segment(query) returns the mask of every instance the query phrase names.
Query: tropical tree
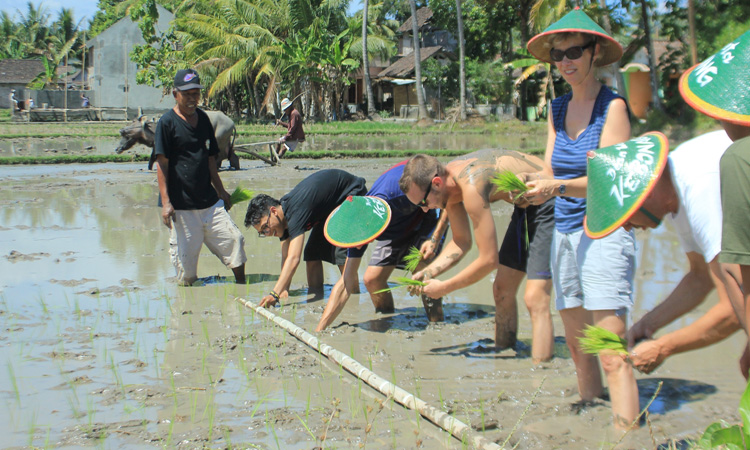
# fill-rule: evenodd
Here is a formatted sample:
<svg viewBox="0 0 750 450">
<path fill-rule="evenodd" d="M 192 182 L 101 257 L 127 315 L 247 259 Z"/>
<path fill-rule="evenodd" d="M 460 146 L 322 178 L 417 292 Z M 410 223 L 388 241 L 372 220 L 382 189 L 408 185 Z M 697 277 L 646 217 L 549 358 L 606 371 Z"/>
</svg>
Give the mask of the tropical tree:
<svg viewBox="0 0 750 450">
<path fill-rule="evenodd" d="M 369 70 L 369 56 L 367 51 L 362 51 L 362 59 L 363 77 L 367 99 L 367 113 L 368 117 L 373 117 L 375 114 L 375 104 Z M 367 50 L 367 43 L 369 15 L 369 0 L 363 0 L 362 25 L 362 47 Z"/>
<path fill-rule="evenodd" d="M 421 72 L 421 58 L 419 32 L 417 13 L 415 0 L 409 0 L 412 16 L 412 38 L 414 58 L 416 85 L 417 97 L 418 103 L 419 119 L 429 119 L 427 112 L 424 95 L 422 87 Z"/>
<path fill-rule="evenodd" d="M 461 0 L 456 0 L 456 11 L 458 32 L 459 50 L 459 57 L 460 71 L 459 75 L 460 81 L 460 96 L 459 111 L 461 120 L 466 120 L 466 82 L 465 59 L 465 46 L 463 20 L 461 6 Z"/>
<path fill-rule="evenodd" d="M 62 48 L 52 55 L 44 54 L 42 60 L 44 67 L 44 71 L 39 74 L 28 84 L 31 89 L 43 89 L 57 86 L 57 82 L 60 77 L 58 73 L 58 68 L 62 60 L 66 58 L 68 54 L 73 47 L 77 39 L 78 36 L 76 32 L 65 44 Z M 67 77 L 71 73 L 67 73 L 62 76 Z"/>
</svg>

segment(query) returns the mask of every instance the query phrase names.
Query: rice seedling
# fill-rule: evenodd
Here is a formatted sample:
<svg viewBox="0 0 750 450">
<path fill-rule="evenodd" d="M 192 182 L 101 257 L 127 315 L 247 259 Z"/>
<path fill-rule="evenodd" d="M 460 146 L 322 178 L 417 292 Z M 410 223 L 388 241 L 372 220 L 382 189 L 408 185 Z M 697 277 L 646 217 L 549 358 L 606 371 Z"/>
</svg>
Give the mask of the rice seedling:
<svg viewBox="0 0 750 450">
<path fill-rule="evenodd" d="M 515 202 L 525 192 L 529 190 L 529 188 L 515 173 L 506 170 L 506 171 L 496 174 L 490 181 L 496 186 L 499 191 L 514 192 L 519 192 L 513 199 Z"/>
<path fill-rule="evenodd" d="M 239 185 L 232 193 L 230 197 L 230 201 L 232 205 L 234 205 L 242 202 L 247 201 L 253 198 L 255 194 L 254 192 L 247 189 L 243 189 Z"/>
<path fill-rule="evenodd" d="M 616 334 L 601 327 L 591 325 L 587 325 L 587 327 L 583 330 L 584 336 L 578 338 L 581 348 L 585 353 L 596 354 L 603 350 L 611 350 L 624 355 L 628 355 L 627 346 L 627 342 Z"/>
<path fill-rule="evenodd" d="M 377 294 L 387 292 L 397 289 L 401 287 L 416 286 L 426 286 L 427 284 L 421 281 L 412 279 L 407 277 L 395 277 L 394 282 L 398 285 L 391 287 L 374 292 Z"/>
<path fill-rule="evenodd" d="M 16 377 L 14 371 L 12 363 L 8 360 L 7 365 L 9 376 L 13 389 L 14 395 L 16 399 L 18 405 L 20 406 L 20 395 Z"/>
<path fill-rule="evenodd" d="M 422 260 L 422 255 L 420 251 L 415 245 L 409 248 L 407 254 L 403 257 L 404 267 L 405 270 L 411 273 L 415 272 L 419 264 Z"/>
</svg>

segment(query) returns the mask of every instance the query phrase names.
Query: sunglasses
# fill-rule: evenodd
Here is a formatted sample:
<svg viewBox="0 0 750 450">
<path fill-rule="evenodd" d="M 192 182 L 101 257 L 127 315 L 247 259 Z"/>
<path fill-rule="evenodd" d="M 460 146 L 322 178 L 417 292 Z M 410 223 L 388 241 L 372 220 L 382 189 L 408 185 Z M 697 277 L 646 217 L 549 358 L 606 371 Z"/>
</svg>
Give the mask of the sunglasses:
<svg viewBox="0 0 750 450">
<path fill-rule="evenodd" d="M 432 181 L 431 181 L 427 188 L 426 192 L 423 199 L 417 205 L 417 206 L 422 207 L 427 207 L 427 199 L 431 191 L 432 185 Z M 433 178 L 433 179 L 438 176 L 437 172 Z"/>
<path fill-rule="evenodd" d="M 266 222 L 261 228 L 258 234 L 260 238 L 264 238 L 269 236 L 271 231 L 270 228 L 270 215 L 271 217 L 270 211 Z"/>
<path fill-rule="evenodd" d="M 565 50 L 555 49 L 554 48 L 550 50 L 550 57 L 552 61 L 556 62 L 560 62 L 566 57 L 570 60 L 576 60 L 580 58 L 583 54 L 584 50 L 593 46 L 596 41 L 592 41 L 582 46 L 574 46 L 569 48 Z"/>
</svg>

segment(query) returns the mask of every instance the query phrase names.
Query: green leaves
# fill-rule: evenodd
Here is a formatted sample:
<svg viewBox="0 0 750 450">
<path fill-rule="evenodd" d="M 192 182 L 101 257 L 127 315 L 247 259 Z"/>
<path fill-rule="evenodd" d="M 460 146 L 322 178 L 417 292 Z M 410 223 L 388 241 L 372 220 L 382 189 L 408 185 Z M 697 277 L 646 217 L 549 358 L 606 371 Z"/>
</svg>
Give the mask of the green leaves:
<svg viewBox="0 0 750 450">
<path fill-rule="evenodd" d="M 254 196 L 254 192 L 247 189 L 243 189 L 239 185 L 230 196 L 230 201 L 232 205 L 252 199 Z"/>
<path fill-rule="evenodd" d="M 739 425 L 728 426 L 723 423 L 716 422 L 708 426 L 697 444 L 702 448 L 716 448 L 720 447 L 730 449 L 745 449 L 747 444 L 750 443 L 750 435 L 748 431 L 750 428 L 750 382 L 744 392 L 740 400 L 739 411 L 743 424 Z"/>
<path fill-rule="evenodd" d="M 612 350 L 624 355 L 628 354 L 626 341 L 613 332 L 597 326 L 588 325 L 584 330 L 584 336 L 578 338 L 581 348 L 585 353 L 596 354 L 603 350 Z"/>
<path fill-rule="evenodd" d="M 412 279 L 407 277 L 396 277 L 394 280 L 397 286 L 391 287 L 374 292 L 374 294 L 378 294 L 391 291 L 398 288 L 402 287 L 411 286 L 426 286 L 427 284 L 421 281 Z"/>
</svg>

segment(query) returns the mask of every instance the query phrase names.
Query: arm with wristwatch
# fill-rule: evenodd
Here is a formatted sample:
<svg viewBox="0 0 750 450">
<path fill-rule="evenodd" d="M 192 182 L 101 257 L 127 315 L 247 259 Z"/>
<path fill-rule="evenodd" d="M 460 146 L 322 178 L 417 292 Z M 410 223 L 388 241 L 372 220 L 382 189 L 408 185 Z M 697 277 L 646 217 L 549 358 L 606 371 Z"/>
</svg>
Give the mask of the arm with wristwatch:
<svg viewBox="0 0 750 450">
<path fill-rule="evenodd" d="M 559 179 L 551 178 L 547 172 L 526 174 L 526 183 L 530 189 L 524 193 L 524 197 L 531 205 L 539 205 L 544 203 L 550 198 L 554 196 L 558 196 L 586 198 L 587 177 L 582 177 L 571 179 Z"/>
</svg>

